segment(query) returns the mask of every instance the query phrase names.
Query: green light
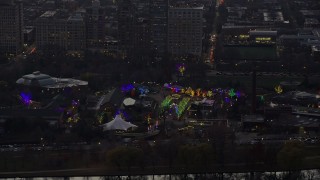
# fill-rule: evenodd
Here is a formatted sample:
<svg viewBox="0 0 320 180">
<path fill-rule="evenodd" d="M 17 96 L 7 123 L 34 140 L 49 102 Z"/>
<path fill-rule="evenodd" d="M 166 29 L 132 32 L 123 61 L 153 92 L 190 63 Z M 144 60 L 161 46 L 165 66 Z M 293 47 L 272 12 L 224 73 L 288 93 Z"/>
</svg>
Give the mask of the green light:
<svg viewBox="0 0 320 180">
<path fill-rule="evenodd" d="M 178 118 L 180 118 L 180 117 L 183 113 L 187 107 L 188 103 L 190 100 L 190 98 L 188 97 L 186 97 L 182 99 L 178 105 L 177 109 L 178 107 L 177 114 Z"/>
<path fill-rule="evenodd" d="M 230 97 L 234 97 L 236 94 L 234 91 L 233 87 L 232 89 L 230 89 L 228 94 Z"/>
<path fill-rule="evenodd" d="M 172 101 L 172 97 L 171 96 L 167 96 L 162 102 L 160 108 L 161 106 L 162 111 L 163 110 L 169 107 Z"/>
</svg>

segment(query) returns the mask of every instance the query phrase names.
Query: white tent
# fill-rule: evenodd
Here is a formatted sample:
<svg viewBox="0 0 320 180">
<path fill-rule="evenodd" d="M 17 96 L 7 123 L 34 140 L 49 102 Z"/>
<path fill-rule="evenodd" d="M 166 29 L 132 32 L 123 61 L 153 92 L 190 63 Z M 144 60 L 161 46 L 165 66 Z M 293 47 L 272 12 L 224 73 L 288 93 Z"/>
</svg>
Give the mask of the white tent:
<svg viewBox="0 0 320 180">
<path fill-rule="evenodd" d="M 125 120 L 122 119 L 120 115 L 116 115 L 116 117 L 111 121 L 107 123 L 102 125 L 103 129 L 103 131 L 112 130 L 126 130 L 132 127 L 138 127 L 135 125 L 130 123 L 125 121 Z"/>
<path fill-rule="evenodd" d="M 124 98 L 123 104 L 126 106 L 131 106 L 135 104 L 136 100 L 135 100 L 131 98 L 126 98 L 125 100 Z"/>
</svg>

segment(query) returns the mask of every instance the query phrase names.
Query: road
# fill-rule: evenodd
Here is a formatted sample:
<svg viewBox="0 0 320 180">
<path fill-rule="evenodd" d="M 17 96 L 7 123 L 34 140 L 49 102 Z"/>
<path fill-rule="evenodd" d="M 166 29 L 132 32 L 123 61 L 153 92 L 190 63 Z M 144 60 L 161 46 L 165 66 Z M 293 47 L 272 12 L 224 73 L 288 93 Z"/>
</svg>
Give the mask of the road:
<svg viewBox="0 0 320 180">
<path fill-rule="evenodd" d="M 206 76 L 235 76 L 237 77 L 242 76 L 251 76 L 251 73 L 247 72 L 241 72 L 223 71 L 210 70 L 206 72 Z M 304 77 L 304 75 L 300 73 L 288 73 L 280 72 L 282 73 L 274 72 L 259 72 L 258 71 L 257 76 L 267 76 L 272 77 L 270 76 L 279 77 Z M 310 77 L 314 77 L 316 78 L 320 75 L 318 74 L 312 74 L 314 75 L 310 75 Z"/>
<path fill-rule="evenodd" d="M 278 172 L 278 174 L 285 170 L 278 167 L 270 167 L 266 168 L 262 162 L 252 163 L 249 167 L 247 163 L 232 163 L 226 164 L 222 167 L 219 165 L 215 165 L 211 167 L 198 169 L 199 170 L 193 169 L 195 168 L 190 169 L 180 166 L 168 167 L 170 166 L 148 166 L 143 168 L 137 167 L 133 167 L 128 171 L 125 167 L 120 170 L 116 170 L 111 168 L 102 167 L 104 168 L 90 168 L 68 169 L 55 170 L 37 171 L 31 171 L 9 172 L 0 172 L 0 177 L 12 178 L 23 177 L 25 178 L 30 177 L 44 177 L 42 178 L 51 177 L 88 177 L 92 176 L 97 177 L 107 178 L 111 176 L 117 177 L 120 179 L 124 178 L 120 176 L 128 177 L 129 176 L 152 176 L 148 179 L 156 178 L 159 176 L 178 175 L 187 175 L 219 173 L 227 178 L 229 176 L 237 177 L 242 175 L 238 173 L 258 172 Z M 301 173 L 309 173 L 306 171 L 314 171 L 312 170 L 318 167 L 304 167 Z M 319 179 L 317 178 L 320 177 L 319 172 L 315 169 L 314 174 L 315 179 Z M 155 177 L 151 175 L 156 175 Z"/>
<path fill-rule="evenodd" d="M 215 54 L 216 40 L 218 35 L 217 32 L 217 23 L 219 16 L 218 9 L 221 3 L 221 1 L 220 0 L 216 0 L 215 8 L 214 21 L 213 26 L 213 30 L 210 35 L 210 48 L 209 53 L 208 53 L 206 58 L 205 59 L 205 63 L 207 64 L 212 68 L 210 69 L 215 69 L 215 57 L 214 59 Z"/>
</svg>

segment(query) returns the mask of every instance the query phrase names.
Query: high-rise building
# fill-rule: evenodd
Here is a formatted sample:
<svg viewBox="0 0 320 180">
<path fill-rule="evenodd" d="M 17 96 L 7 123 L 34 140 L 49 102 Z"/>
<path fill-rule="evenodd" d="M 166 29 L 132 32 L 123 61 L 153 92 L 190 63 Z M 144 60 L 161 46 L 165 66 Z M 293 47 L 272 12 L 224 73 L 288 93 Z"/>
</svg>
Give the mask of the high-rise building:
<svg viewBox="0 0 320 180">
<path fill-rule="evenodd" d="M 105 31 L 106 33 L 105 26 L 106 22 L 105 21 L 105 10 L 104 8 L 100 6 L 100 1 L 98 0 L 94 0 L 91 7 L 86 8 L 86 27 L 87 47 L 89 48 L 93 47 L 94 48 L 99 47 L 103 47 L 103 41 L 105 37 Z"/>
<path fill-rule="evenodd" d="M 151 9 L 150 13 L 151 19 L 151 40 L 153 45 L 153 49 L 156 54 L 162 56 L 160 55 L 164 55 L 167 50 L 167 37 L 168 17 L 168 0 L 153 0 L 151 3 Z"/>
<path fill-rule="evenodd" d="M 36 45 L 39 50 L 49 49 L 55 48 L 59 49 L 61 48 L 70 51 L 83 51 L 86 47 L 85 24 L 83 17 L 82 19 L 81 14 L 77 13 L 70 16 L 69 13 L 62 11 L 47 11 L 39 17 L 36 21 Z"/>
<path fill-rule="evenodd" d="M 168 14 L 168 53 L 175 55 L 192 55 L 201 56 L 202 48 L 203 18 L 203 6 L 197 7 L 184 6 L 182 7 L 175 7 L 171 6 L 173 7 L 169 7 Z"/>
<path fill-rule="evenodd" d="M 152 48 L 149 46 L 151 46 L 150 37 L 150 24 L 149 19 L 144 18 L 140 17 L 141 18 L 137 18 L 135 23 L 134 30 L 134 46 L 135 52 L 140 53 L 140 55 L 144 55 L 150 53 Z"/>
<path fill-rule="evenodd" d="M 134 51 L 135 27 L 136 20 L 135 9 L 131 0 L 119 0 L 118 3 L 117 16 L 118 14 L 118 35 L 119 49 L 121 53 L 125 56 L 129 55 L 130 54 Z"/>
<path fill-rule="evenodd" d="M 1 1 L 0 2 L 0 53 L 3 54 L 15 54 L 19 53 L 22 49 L 23 45 L 23 11 L 22 2 L 19 1 L 13 2 L 13 0 L 3 0 Z"/>
</svg>

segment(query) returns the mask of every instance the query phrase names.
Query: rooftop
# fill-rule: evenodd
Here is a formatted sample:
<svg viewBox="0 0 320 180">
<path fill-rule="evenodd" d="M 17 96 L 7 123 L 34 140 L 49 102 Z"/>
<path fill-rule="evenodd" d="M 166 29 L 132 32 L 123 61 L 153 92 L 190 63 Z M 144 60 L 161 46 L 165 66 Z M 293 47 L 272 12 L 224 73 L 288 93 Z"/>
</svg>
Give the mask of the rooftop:
<svg viewBox="0 0 320 180">
<path fill-rule="evenodd" d="M 170 8 L 171 9 L 192 9 L 203 10 L 204 8 L 204 6 L 199 4 L 173 4 L 175 5 L 171 5 Z"/>
<path fill-rule="evenodd" d="M 265 30 L 252 30 L 254 31 L 250 31 L 250 35 L 261 35 L 272 36 L 276 36 L 277 35 L 277 31 Z"/>
<path fill-rule="evenodd" d="M 79 13 L 78 13 L 71 15 L 68 19 L 68 21 L 83 21 L 83 18 L 81 14 Z"/>
<path fill-rule="evenodd" d="M 57 12 L 55 11 L 46 11 L 45 13 L 40 16 L 40 18 L 45 18 L 54 17 Z"/>
<path fill-rule="evenodd" d="M 68 78 L 60 78 L 52 77 L 46 74 L 43 74 L 38 71 L 36 71 L 31 74 L 25 75 L 21 78 L 16 81 L 17 84 L 29 86 L 38 86 L 48 88 L 60 88 L 78 86 L 84 86 L 88 85 L 88 82 L 74 79 Z"/>
<path fill-rule="evenodd" d="M 264 117 L 261 115 L 253 114 L 255 115 L 246 115 L 242 116 L 242 122 L 264 122 Z"/>
</svg>

